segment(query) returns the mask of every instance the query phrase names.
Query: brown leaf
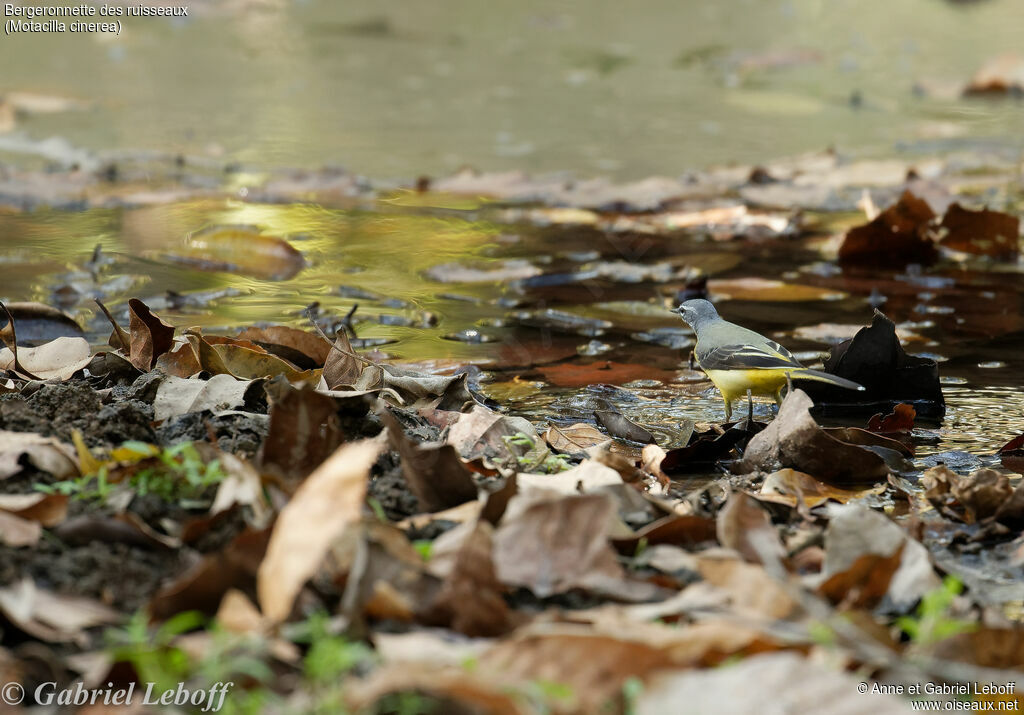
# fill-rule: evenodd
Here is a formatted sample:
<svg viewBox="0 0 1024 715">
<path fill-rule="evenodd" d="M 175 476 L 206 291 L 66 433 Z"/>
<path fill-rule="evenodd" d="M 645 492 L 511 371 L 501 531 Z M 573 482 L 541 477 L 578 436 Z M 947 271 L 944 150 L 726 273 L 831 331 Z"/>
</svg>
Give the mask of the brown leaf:
<svg viewBox="0 0 1024 715">
<path fill-rule="evenodd" d="M 129 359 L 136 368 L 145 372 L 153 368 L 158 358 L 173 346 L 174 327 L 166 323 L 157 316 L 140 300 L 133 298 L 129 300 L 129 332 L 130 336 Z"/>
<path fill-rule="evenodd" d="M 904 547 L 901 545 L 890 557 L 873 553 L 866 553 L 859 556 L 847 570 L 833 574 L 818 587 L 818 593 L 827 598 L 840 609 L 862 609 L 871 610 L 878 606 L 887 593 L 893 576 L 900 566 Z"/>
<path fill-rule="evenodd" d="M 889 469 L 884 460 L 875 453 L 856 445 L 841 441 L 822 430 L 810 415 L 811 400 L 802 390 L 796 389 L 787 395 L 775 420 L 765 429 L 750 439 L 741 466 L 748 471 L 772 469 L 779 465 L 808 473 L 827 483 L 843 487 L 875 483 L 886 479 Z"/>
<path fill-rule="evenodd" d="M 404 693 L 426 694 L 441 699 L 447 703 L 458 703 L 469 713 L 486 713 L 490 715 L 528 715 L 536 711 L 523 703 L 521 694 L 508 691 L 500 678 L 487 678 L 458 666 L 439 667 L 432 664 L 395 663 L 378 668 L 363 680 L 346 682 L 344 693 L 347 704 L 354 712 L 374 712 L 378 703 L 388 695 Z"/>
<path fill-rule="evenodd" d="M 852 571 L 856 562 L 867 553 L 890 559 L 895 552 L 900 552 L 899 564 L 892 576 L 885 594 L 897 609 L 909 609 L 925 594 L 940 585 L 927 549 L 886 516 L 861 505 L 830 505 L 829 510 L 830 521 L 825 535 L 826 555 L 820 582 L 826 582 L 835 575 Z M 863 562 L 862 567 L 869 575 L 873 568 L 888 568 L 883 565 L 869 568 L 871 562 Z"/>
<path fill-rule="evenodd" d="M 270 406 L 268 433 L 260 448 L 258 462 L 261 472 L 279 481 L 284 488 L 290 490 L 335 451 L 343 439 L 338 414 L 338 405 L 334 398 L 321 394 L 306 386 L 294 387 L 283 378 L 279 377 L 265 385 Z M 363 401 L 363 407 L 368 409 L 368 405 Z"/>
<path fill-rule="evenodd" d="M 937 257 L 937 250 L 928 230 L 935 215 L 926 202 L 906 190 L 897 203 L 889 207 L 869 223 L 850 229 L 845 236 L 838 253 L 839 263 L 887 266 L 901 266 L 911 263 L 929 264 Z"/>
<path fill-rule="evenodd" d="M 951 483 L 951 495 L 963 505 L 967 511 L 969 523 L 975 523 L 995 514 L 1000 507 L 1010 498 L 1013 491 L 1005 474 L 986 468 L 975 471 L 968 477 L 961 477 Z"/>
<path fill-rule="evenodd" d="M 885 416 L 881 413 L 873 415 L 869 420 L 867 427 L 868 431 L 885 434 L 894 433 L 907 433 L 913 429 L 916 411 L 910 404 L 900 403 L 893 408 L 893 412 Z"/>
<path fill-rule="evenodd" d="M 346 527 L 360 519 L 371 467 L 382 449 L 382 444 L 375 439 L 345 444 L 319 466 L 300 486 L 291 500 L 282 510 L 275 525 L 265 557 L 259 567 L 258 584 L 259 602 L 265 616 L 276 623 L 285 620 L 291 611 L 294 599 L 308 578 L 316 572 L 332 541 L 338 537 Z"/>
<path fill-rule="evenodd" d="M 183 378 L 187 378 L 203 370 L 194 348 L 190 342 L 186 341 L 160 356 L 157 360 L 155 368 L 168 375 Z"/>
<path fill-rule="evenodd" d="M 884 484 L 869 489 L 857 490 L 846 490 L 831 486 L 806 473 L 787 468 L 776 471 L 766 476 L 759 493 L 755 496 L 758 500 L 784 504 L 795 508 L 802 504 L 811 509 L 831 499 L 841 504 L 856 498 L 860 498 L 869 493 L 882 494 L 886 488 Z"/>
<path fill-rule="evenodd" d="M 270 528 L 259 530 L 247 528 L 220 551 L 206 556 L 158 590 L 148 603 L 148 610 L 155 619 L 163 620 L 183 611 L 197 610 L 212 616 L 216 612 L 225 594 L 233 588 L 252 594 L 257 586 L 257 571 L 267 549 L 271 534 Z"/>
<path fill-rule="evenodd" d="M 354 385 L 358 380 L 364 365 L 354 357 L 354 352 L 345 330 L 341 329 L 337 333 L 334 345 L 329 351 L 324 362 L 323 377 L 328 389 L 335 390 L 342 387 Z"/>
<path fill-rule="evenodd" d="M 452 568 L 436 596 L 421 617 L 422 621 L 430 625 L 444 626 L 471 637 L 488 637 L 502 635 L 512 629 L 513 619 L 503 596 L 504 588 L 497 578 L 492 557 L 493 528 L 490 523 L 482 520 L 477 523 L 456 554 Z"/>
<path fill-rule="evenodd" d="M 475 404 L 468 412 L 458 413 L 458 418 L 448 431 L 447 443 L 455 448 L 463 460 L 483 459 L 495 463 L 503 463 L 509 466 L 516 466 L 516 456 L 526 453 L 534 447 L 511 445 L 505 439 L 521 433 L 532 439 L 535 448 L 539 438 L 531 422 L 525 418 L 502 415 L 482 405 Z"/>
<path fill-rule="evenodd" d="M 249 327 L 238 334 L 237 339 L 253 342 L 269 352 L 289 361 L 303 369 L 324 367 L 332 351 L 329 342 L 317 334 L 286 326 L 270 326 L 263 328 Z M 299 364 L 302 356 L 309 361 L 308 365 Z"/>
<path fill-rule="evenodd" d="M 38 522 L 43 526 L 51 527 L 63 521 L 67 514 L 68 496 L 61 494 L 46 494 L 38 492 L 26 494 L 0 494 L 0 511 L 6 512 L 22 518 Z"/>
<path fill-rule="evenodd" d="M 643 600 L 654 596 L 658 591 L 647 584 L 627 580 L 625 574 L 608 542 L 609 527 L 616 510 L 615 504 L 608 496 L 595 494 L 531 501 L 521 494 L 512 500 L 495 534 L 494 560 L 499 580 L 506 585 L 527 587 L 539 597 L 543 598 L 577 588 L 629 600 Z"/>
<path fill-rule="evenodd" d="M 1024 668 L 1024 629 L 1019 627 L 1001 628 L 983 626 L 970 632 L 958 634 L 942 640 L 933 646 L 932 653 L 935 657 L 967 663 L 985 668 L 1019 671 Z"/>
<path fill-rule="evenodd" d="M 1016 216 L 987 209 L 976 211 L 963 208 L 956 202 L 949 206 L 940 226 L 944 233 L 940 241 L 941 247 L 978 255 L 983 255 L 1002 260 L 1012 260 L 1018 255 L 1019 231 L 1019 220 Z"/>
<path fill-rule="evenodd" d="M 749 562 L 778 565 L 783 560 L 784 552 L 781 542 L 768 514 L 753 498 L 741 492 L 731 492 L 724 508 L 719 512 L 717 520 L 717 531 L 718 541 L 725 547 L 735 549 Z"/>
<path fill-rule="evenodd" d="M 417 444 L 407 436 L 401 425 L 389 409 L 380 411 L 381 420 L 387 428 L 389 442 L 392 448 L 399 452 L 403 476 L 410 489 L 416 496 L 421 510 L 430 512 L 443 510 L 477 498 L 477 489 L 471 473 L 460 460 L 454 448 L 447 444 Z"/>
<path fill-rule="evenodd" d="M 554 449 L 560 452 L 571 454 L 579 454 L 596 445 L 609 441 L 609 437 L 591 424 L 583 423 L 578 423 L 565 427 L 554 425 L 550 426 L 544 434 L 545 441 Z"/>
</svg>

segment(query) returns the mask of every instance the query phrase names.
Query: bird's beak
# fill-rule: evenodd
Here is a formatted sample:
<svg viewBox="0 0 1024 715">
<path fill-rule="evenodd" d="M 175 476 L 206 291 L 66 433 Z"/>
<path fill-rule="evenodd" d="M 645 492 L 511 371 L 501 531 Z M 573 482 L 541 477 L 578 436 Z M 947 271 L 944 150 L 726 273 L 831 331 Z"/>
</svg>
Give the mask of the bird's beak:
<svg viewBox="0 0 1024 715">
<path fill-rule="evenodd" d="M 671 308 L 671 312 L 675 313 L 681 316 L 684 314 L 684 309 L 681 305 L 677 307 L 672 309 Z"/>
</svg>

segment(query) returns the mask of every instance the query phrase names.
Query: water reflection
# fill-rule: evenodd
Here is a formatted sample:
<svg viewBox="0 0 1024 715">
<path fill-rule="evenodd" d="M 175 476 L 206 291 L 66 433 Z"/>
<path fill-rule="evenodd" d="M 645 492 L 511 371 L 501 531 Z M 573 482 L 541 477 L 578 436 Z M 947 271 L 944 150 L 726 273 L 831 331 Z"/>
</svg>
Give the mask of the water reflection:
<svg viewBox="0 0 1024 715">
<path fill-rule="evenodd" d="M 562 424 L 590 420 L 605 400 L 673 446 L 683 421 L 713 422 L 723 418 L 720 398 L 707 382 L 695 381 L 684 365 L 692 336 L 665 307 L 680 284 L 670 273 L 659 282 L 627 280 L 599 266 L 620 262 L 625 238 L 587 229 L 500 224 L 499 214 L 472 202 L 439 210 L 418 208 L 409 196 L 355 209 L 336 210 L 313 206 L 201 201 L 137 209 L 0 214 L 2 298 L 9 301 L 36 300 L 53 304 L 58 288 L 74 286 L 69 309 L 99 345 L 110 330 L 90 299 L 99 296 L 118 315 L 129 297 L 140 296 L 172 324 L 229 332 L 260 322 L 307 326 L 304 308 L 317 301 L 321 315 L 341 318 L 357 306 L 353 318 L 357 335 L 388 356 L 438 371 L 472 362 L 484 371 L 477 376 L 482 391 L 513 412 Z M 988 290 L 984 274 L 939 267 L 927 276 L 956 291 L 956 313 L 912 324 L 920 297 L 914 288 L 898 294 L 905 281 L 875 272 L 871 285 L 889 286 L 886 310 L 895 320 L 912 326 L 908 350 L 921 343 L 949 359 L 941 364 L 948 407 L 942 427 L 917 431 L 919 457 L 955 449 L 989 454 L 1024 429 L 1024 397 L 1016 378 L 1023 364 L 1014 334 L 1016 315 L 992 316 L 988 300 L 972 300 L 973 292 Z M 256 222 L 268 234 L 287 237 L 310 264 L 293 279 L 277 282 L 240 274 L 198 271 L 167 259 L 189 233 L 208 225 Z M 756 292 L 721 301 L 723 313 L 782 341 L 810 361 L 826 350 L 837 325 L 869 321 L 868 297 L 855 291 L 830 300 L 764 301 Z M 644 261 L 699 266 L 737 278 L 777 276 L 803 254 L 800 242 L 762 245 L 754 262 L 729 242 L 718 245 L 646 236 Z M 82 268 L 98 243 L 113 260 L 94 281 Z M 960 316 L 975 317 L 995 333 L 985 338 Z M 1019 300 L 1020 283 L 1002 285 L 1006 300 Z M 771 403 L 756 402 L 754 416 L 767 418 L 775 408 Z M 855 273 L 834 278 L 857 287 Z M 596 267 L 581 272 L 579 260 Z"/>
</svg>

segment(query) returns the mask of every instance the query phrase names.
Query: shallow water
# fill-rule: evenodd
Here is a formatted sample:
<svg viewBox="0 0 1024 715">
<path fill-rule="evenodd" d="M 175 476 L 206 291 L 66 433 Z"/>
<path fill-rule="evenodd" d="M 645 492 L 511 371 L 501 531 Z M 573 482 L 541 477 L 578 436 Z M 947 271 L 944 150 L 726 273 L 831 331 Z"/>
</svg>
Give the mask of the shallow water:
<svg viewBox="0 0 1024 715">
<path fill-rule="evenodd" d="M 110 330 L 90 299 L 98 295 L 125 322 L 126 299 L 139 296 L 172 324 L 232 334 L 244 326 L 264 322 L 309 327 L 303 308 L 318 300 L 321 316 L 338 320 L 357 305 L 353 326 L 365 349 L 431 370 L 448 370 L 469 363 L 479 366 L 479 388 L 503 407 L 543 422 L 591 421 L 604 400 L 653 431 L 667 447 L 676 444 L 683 421 L 721 422 L 723 404 L 714 389 L 687 368 L 689 332 L 668 310 L 680 280 L 625 282 L 616 267 L 602 279 L 591 276 L 622 257 L 622 238 L 591 229 L 499 224 L 501 214 L 483 206 L 469 211 L 411 209 L 386 200 L 360 210 L 336 210 L 304 205 L 269 205 L 207 201 L 146 208 L 68 212 L 0 213 L 0 235 L 5 236 L 0 299 L 60 304 L 69 285 L 77 291 L 65 306 L 98 345 Z M 754 291 L 717 302 L 724 316 L 776 337 L 810 363 L 829 348 L 825 338 L 798 337 L 794 329 L 830 323 L 865 325 L 872 316 L 865 285 L 873 286 L 885 296 L 884 311 L 904 329 L 917 334 L 905 342 L 908 352 L 940 356 L 948 410 L 942 425 L 920 425 L 916 433 L 919 457 L 955 449 L 988 455 L 1024 429 L 1024 396 L 1018 377 L 1024 365 L 1019 311 L 1024 285 L 1011 275 L 940 264 L 924 275 L 945 288 L 907 288 L 923 275 L 898 271 L 855 271 L 815 279 L 819 258 L 813 240 L 789 239 L 758 243 L 756 253 L 741 243 L 645 236 L 645 265 L 693 265 L 725 279 L 776 277 L 795 264 L 794 282 L 823 287 L 824 300 L 770 301 Z M 259 223 L 271 234 L 289 236 L 310 264 L 294 278 L 277 282 L 234 273 L 200 271 L 170 259 L 189 231 L 217 223 Z M 536 272 L 533 277 L 466 281 L 474 275 L 453 273 L 456 268 Z M 100 269 L 97 281 L 82 269 L 97 243 L 114 262 Z M 775 405 L 758 401 L 754 415 L 768 417 Z M 176 291 L 195 303 L 169 302 L 166 291 Z M 682 348 L 651 342 L 652 337 L 682 344 Z M 937 304 L 952 310 L 928 311 Z"/>
<path fill-rule="evenodd" d="M 966 3 L 924 0 L 864 4 L 855 0 L 728 0 L 698 3 L 646 0 L 628 6 L 606 0 L 575 0 L 487 3 L 445 0 L 425 4 L 351 0 L 209 0 L 191 3 L 188 20 L 128 19 L 120 36 L 57 34 L 10 35 L 0 45 L 0 94 L 16 90 L 71 96 L 92 102 L 88 110 L 22 117 L 13 135 L 0 135 L 0 153 L 34 150 L 31 144 L 54 136 L 88 152 L 157 152 L 260 167 L 340 165 L 376 178 L 445 174 L 467 164 L 483 169 L 562 170 L 636 178 L 733 161 L 752 162 L 834 145 L 844 151 L 890 153 L 894 147 L 993 138 L 1010 147 L 1022 147 L 1018 102 L 963 100 L 957 91 L 988 57 L 1018 48 L 1024 5 L 1006 0 Z M 913 87 L 940 88 L 923 97 Z"/>
</svg>

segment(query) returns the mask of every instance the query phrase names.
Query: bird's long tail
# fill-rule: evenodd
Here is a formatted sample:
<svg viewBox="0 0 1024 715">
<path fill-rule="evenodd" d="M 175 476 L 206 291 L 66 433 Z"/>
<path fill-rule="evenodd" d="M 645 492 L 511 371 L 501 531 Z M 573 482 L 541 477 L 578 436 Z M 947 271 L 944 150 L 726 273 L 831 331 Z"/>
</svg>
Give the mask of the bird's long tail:
<svg viewBox="0 0 1024 715">
<path fill-rule="evenodd" d="M 799 370 L 794 370 L 791 374 L 792 380 L 810 380 L 828 383 L 850 390 L 865 391 L 864 387 L 856 382 L 827 373 L 807 368 Z"/>
</svg>

